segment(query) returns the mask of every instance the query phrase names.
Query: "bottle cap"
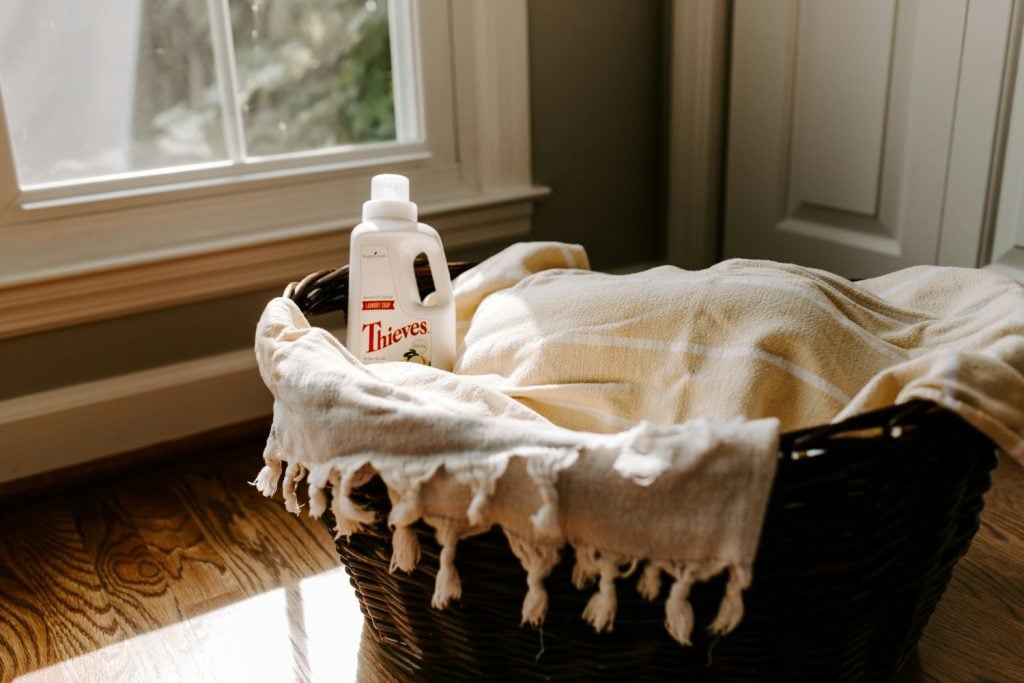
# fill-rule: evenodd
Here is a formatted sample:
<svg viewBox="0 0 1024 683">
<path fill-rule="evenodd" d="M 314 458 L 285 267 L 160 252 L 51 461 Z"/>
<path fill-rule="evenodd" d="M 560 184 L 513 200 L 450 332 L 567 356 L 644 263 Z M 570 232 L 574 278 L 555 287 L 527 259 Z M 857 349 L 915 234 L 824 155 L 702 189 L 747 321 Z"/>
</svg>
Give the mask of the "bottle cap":
<svg viewBox="0 0 1024 683">
<path fill-rule="evenodd" d="M 418 212 L 417 205 L 409 200 L 409 181 L 407 177 L 395 174 L 380 174 L 373 177 L 371 183 L 371 198 L 363 204 L 363 221 L 374 219 L 394 219 L 407 220 L 415 223 L 418 219 Z"/>
</svg>

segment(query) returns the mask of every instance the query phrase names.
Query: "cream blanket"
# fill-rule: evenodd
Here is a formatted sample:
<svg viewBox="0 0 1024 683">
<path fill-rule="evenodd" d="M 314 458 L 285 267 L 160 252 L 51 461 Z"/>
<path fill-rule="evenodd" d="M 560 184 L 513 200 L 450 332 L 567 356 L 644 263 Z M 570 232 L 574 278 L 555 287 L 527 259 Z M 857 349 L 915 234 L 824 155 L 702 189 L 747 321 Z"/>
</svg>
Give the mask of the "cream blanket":
<svg viewBox="0 0 1024 683">
<path fill-rule="evenodd" d="M 310 326 L 292 301 L 271 300 L 257 326 L 256 351 L 263 379 L 274 395 L 274 423 L 256 484 L 266 496 L 275 493 L 284 469 L 283 492 L 288 509 L 299 512 L 298 483 L 307 481 L 310 515 L 321 516 L 330 500 L 340 536 L 357 532 L 375 516 L 350 500 L 350 491 L 379 473 L 394 503 L 387 522 L 394 528 L 392 570 L 413 571 L 420 555 L 411 524 L 421 519 L 434 528 L 443 551 L 432 604 L 440 608 L 461 594 L 455 560 L 457 541 L 499 524 L 527 573 L 522 620 L 535 625 L 543 620 L 547 601 L 543 580 L 557 563 L 566 542 L 576 549 L 575 584 L 599 583 L 583 615 L 598 630 L 612 629 L 616 604 L 616 579 L 642 567 L 637 588 L 650 600 L 658 596 L 663 575 L 674 581 L 665 603 L 666 627 L 679 642 L 688 644 L 694 620 L 687 599 L 691 584 L 728 570 L 730 578 L 712 631 L 725 634 L 738 624 L 775 468 L 779 419 L 787 429 L 915 397 L 929 398 L 960 413 L 1018 458 L 1024 451 L 1024 294 L 1018 284 L 978 270 L 914 269 L 854 285 L 820 271 L 764 262 L 731 261 L 698 273 L 664 267 L 626 277 L 590 273 L 581 247 L 541 242 L 514 246 L 461 276 L 456 284 L 461 349 L 454 374 L 404 362 L 363 367 L 329 332 Z"/>
<path fill-rule="evenodd" d="M 1024 286 L 1006 277 L 984 270 L 922 266 L 855 283 L 823 271 L 774 262 L 733 259 L 698 272 L 665 266 L 626 276 L 585 271 L 585 255 L 579 246 L 522 244 L 508 249 L 459 279 L 460 320 L 466 337 L 455 371 L 493 387 L 563 427 L 612 433 L 646 420 L 672 425 L 696 417 L 732 419 L 779 418 L 782 430 L 795 429 L 918 398 L 929 399 L 957 413 L 1018 459 L 1024 459 Z"/>
</svg>

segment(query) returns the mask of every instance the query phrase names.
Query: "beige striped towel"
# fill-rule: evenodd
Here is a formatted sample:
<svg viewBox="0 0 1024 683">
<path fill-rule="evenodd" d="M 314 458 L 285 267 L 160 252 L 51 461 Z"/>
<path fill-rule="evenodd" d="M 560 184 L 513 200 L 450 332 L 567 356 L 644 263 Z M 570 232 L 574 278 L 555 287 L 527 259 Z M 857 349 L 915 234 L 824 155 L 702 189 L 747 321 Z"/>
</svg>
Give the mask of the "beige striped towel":
<svg viewBox="0 0 1024 683">
<path fill-rule="evenodd" d="M 626 276 L 589 272 L 580 246 L 518 245 L 463 275 L 458 284 L 460 299 L 474 304 L 460 310 L 466 338 L 455 370 L 504 393 L 563 427 L 613 433 L 645 420 L 671 425 L 696 417 L 728 419 L 779 418 L 783 431 L 821 423 L 866 410 L 920 398 L 931 400 L 961 415 L 1017 459 L 1024 459 L 1024 287 L 1009 278 L 985 270 L 921 266 L 854 283 L 824 271 L 765 261 L 733 259 L 698 272 L 662 267 Z M 521 264 L 542 262 L 565 269 L 548 269 L 508 285 L 510 278 L 490 274 L 490 268 L 521 274 Z"/>
<path fill-rule="evenodd" d="M 526 571 L 522 620 L 536 625 L 544 619 L 547 598 L 543 582 L 567 543 L 576 548 L 576 587 L 599 582 L 583 616 L 600 631 L 613 628 L 617 578 L 642 566 L 637 589 L 653 600 L 665 575 L 674 582 L 665 603 L 666 627 L 679 642 L 688 644 L 694 620 L 687 601 L 690 585 L 727 570 L 730 577 L 713 630 L 725 634 L 738 624 L 775 468 L 779 419 L 786 428 L 827 421 L 840 414 L 922 396 L 954 409 L 1015 455 L 1021 455 L 1024 397 L 1021 286 L 986 272 L 944 269 L 915 269 L 853 285 L 827 273 L 765 262 L 731 261 L 698 273 L 664 267 L 625 277 L 588 272 L 584 250 L 572 245 L 538 243 L 513 246 L 460 277 L 455 286 L 461 338 L 455 375 L 407 362 L 364 366 L 327 332 L 310 326 L 292 301 L 271 300 L 257 328 L 256 349 L 262 377 L 274 396 L 274 422 L 256 485 L 271 496 L 282 478 L 287 507 L 299 512 L 299 483 L 306 481 L 310 515 L 321 515 L 330 501 L 341 536 L 357 532 L 375 516 L 348 497 L 351 490 L 379 473 L 392 497 L 393 570 L 412 571 L 420 558 L 411 523 L 421 519 L 434 527 L 443 550 L 432 604 L 441 608 L 461 594 L 456 558 L 457 541 L 498 524 Z"/>
</svg>

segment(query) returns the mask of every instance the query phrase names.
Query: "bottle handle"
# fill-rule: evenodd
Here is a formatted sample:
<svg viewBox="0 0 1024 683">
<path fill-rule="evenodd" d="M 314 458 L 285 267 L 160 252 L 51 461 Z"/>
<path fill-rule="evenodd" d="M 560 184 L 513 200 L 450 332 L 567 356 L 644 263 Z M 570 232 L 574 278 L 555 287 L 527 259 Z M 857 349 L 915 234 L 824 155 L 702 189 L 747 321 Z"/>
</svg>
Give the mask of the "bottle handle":
<svg viewBox="0 0 1024 683">
<path fill-rule="evenodd" d="M 448 266 L 437 238 L 420 234 L 404 242 L 402 248 L 401 266 L 399 270 L 400 288 L 402 292 L 416 292 L 415 298 L 408 302 L 413 310 L 424 313 L 449 305 L 453 300 L 453 292 L 448 270 Z M 426 254 L 434 287 L 434 302 L 428 306 L 421 302 L 414 269 L 415 257 L 421 253 Z"/>
<path fill-rule="evenodd" d="M 438 248 L 425 251 L 433 280 L 435 301 L 433 306 L 444 307 L 450 304 L 453 300 L 453 289 L 446 259 L 438 243 Z"/>
</svg>

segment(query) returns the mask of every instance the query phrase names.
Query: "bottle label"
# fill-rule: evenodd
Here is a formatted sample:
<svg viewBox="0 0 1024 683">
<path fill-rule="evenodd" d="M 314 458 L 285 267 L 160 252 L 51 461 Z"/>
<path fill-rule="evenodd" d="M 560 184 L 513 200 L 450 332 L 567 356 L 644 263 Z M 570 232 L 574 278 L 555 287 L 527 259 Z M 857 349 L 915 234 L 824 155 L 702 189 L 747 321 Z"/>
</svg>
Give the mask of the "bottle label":
<svg viewBox="0 0 1024 683">
<path fill-rule="evenodd" d="M 363 291 L 358 314 L 360 326 L 358 356 L 364 362 L 403 361 L 431 366 L 430 325 L 427 320 L 410 318 L 398 305 L 387 245 L 369 244 L 362 246 L 360 256 Z"/>
</svg>

